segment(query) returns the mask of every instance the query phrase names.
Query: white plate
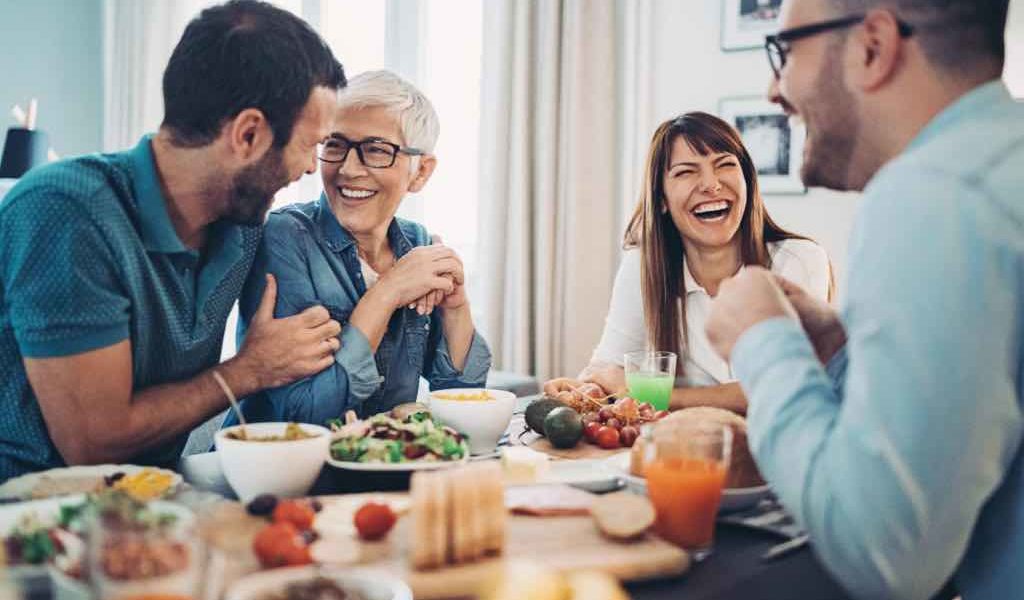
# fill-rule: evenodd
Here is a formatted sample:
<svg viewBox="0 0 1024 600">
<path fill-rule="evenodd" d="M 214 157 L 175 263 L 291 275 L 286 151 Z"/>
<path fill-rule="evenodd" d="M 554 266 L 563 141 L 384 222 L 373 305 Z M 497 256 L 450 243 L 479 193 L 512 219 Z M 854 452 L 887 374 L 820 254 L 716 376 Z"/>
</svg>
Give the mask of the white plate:
<svg viewBox="0 0 1024 600">
<path fill-rule="evenodd" d="M 553 459 L 549 460 L 547 471 L 537 482 L 510 485 L 523 485 L 564 484 L 594 493 L 602 493 L 616 490 L 622 487 L 622 477 L 606 468 L 605 463 L 608 458 L 600 459 L 567 459 L 563 460 Z"/>
<path fill-rule="evenodd" d="M 464 465 L 468 463 L 468 456 L 464 456 L 462 459 L 453 461 L 414 461 L 402 463 L 367 462 L 340 461 L 328 456 L 327 463 L 335 468 L 354 471 L 377 472 L 407 472 L 435 470 Z"/>
<path fill-rule="evenodd" d="M 357 593 L 367 600 L 412 600 L 413 596 L 409 587 L 402 581 L 383 572 L 357 571 L 318 567 L 292 567 L 259 572 L 239 579 L 228 590 L 225 596 L 225 600 L 258 600 L 265 597 L 269 594 L 282 592 L 288 583 L 311 580 L 318 576 L 334 580 L 345 590 Z"/>
<path fill-rule="evenodd" d="M 81 504 L 85 498 L 84 494 L 75 495 L 0 505 L 0 539 L 6 538 L 25 515 L 32 513 L 37 516 L 42 524 L 55 524 L 59 516 L 61 506 L 75 506 Z M 11 576 L 17 579 L 24 579 L 47 576 L 47 564 L 40 565 L 20 565 L 9 569 Z"/>
<path fill-rule="evenodd" d="M 44 471 L 26 474 L 9 480 L 0 486 L 0 498 L 19 498 L 27 500 L 31 499 L 32 491 L 43 476 L 53 479 L 68 478 L 105 477 L 120 472 L 129 475 L 147 468 L 171 475 L 173 481 L 164 496 L 170 495 L 183 481 L 180 474 L 164 469 L 134 465 L 120 465 L 106 464 L 57 468 Z"/>
<path fill-rule="evenodd" d="M 762 499 L 770 495 L 770 486 L 766 485 L 744 488 L 728 488 L 723 490 L 721 502 L 719 509 L 720 513 L 732 512 L 753 507 Z M 647 485 L 645 479 L 631 474 L 629 469 L 630 461 L 630 456 L 628 452 L 624 452 L 604 460 L 609 470 L 625 480 L 628 488 L 632 492 L 643 495 L 647 495 Z"/>
</svg>

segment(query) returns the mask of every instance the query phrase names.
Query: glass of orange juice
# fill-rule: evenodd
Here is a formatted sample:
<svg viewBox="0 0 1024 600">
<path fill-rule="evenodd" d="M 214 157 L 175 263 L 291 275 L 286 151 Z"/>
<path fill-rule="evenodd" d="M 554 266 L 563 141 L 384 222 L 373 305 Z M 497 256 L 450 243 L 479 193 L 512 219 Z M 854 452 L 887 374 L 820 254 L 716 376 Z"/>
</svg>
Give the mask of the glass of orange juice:
<svg viewBox="0 0 1024 600">
<path fill-rule="evenodd" d="M 656 510 L 655 530 L 664 539 L 690 552 L 693 559 L 699 561 L 711 553 L 715 522 L 729 465 L 732 443 L 732 431 L 728 426 L 708 421 L 683 422 L 668 420 L 659 422 L 646 432 L 649 438 L 645 448 L 644 471 L 649 497 Z"/>
</svg>

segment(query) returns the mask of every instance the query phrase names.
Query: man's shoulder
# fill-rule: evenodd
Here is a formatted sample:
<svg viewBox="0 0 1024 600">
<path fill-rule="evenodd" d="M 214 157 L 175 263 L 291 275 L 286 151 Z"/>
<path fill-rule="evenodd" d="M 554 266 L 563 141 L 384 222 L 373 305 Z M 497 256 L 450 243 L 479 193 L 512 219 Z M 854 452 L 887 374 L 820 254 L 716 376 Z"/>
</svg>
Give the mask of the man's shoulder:
<svg viewBox="0 0 1024 600">
<path fill-rule="evenodd" d="M 998 181 L 1015 174 L 1019 181 L 1024 180 L 1024 170 L 1018 167 L 1024 159 L 1024 104 L 1007 99 L 993 105 L 986 110 L 961 119 L 944 130 L 913 146 L 879 172 L 879 177 L 930 177 L 961 182 L 965 185 L 983 185 L 988 181 Z"/>
<path fill-rule="evenodd" d="M 0 207 L 0 213 L 5 221 L 28 222 L 48 217 L 51 211 L 70 212 L 79 215 L 90 215 L 102 221 L 110 217 L 112 212 L 122 213 L 124 208 L 123 200 L 132 195 L 132 181 L 130 171 L 122 154 L 91 154 L 41 166 L 30 171 L 9 193 Z"/>
</svg>

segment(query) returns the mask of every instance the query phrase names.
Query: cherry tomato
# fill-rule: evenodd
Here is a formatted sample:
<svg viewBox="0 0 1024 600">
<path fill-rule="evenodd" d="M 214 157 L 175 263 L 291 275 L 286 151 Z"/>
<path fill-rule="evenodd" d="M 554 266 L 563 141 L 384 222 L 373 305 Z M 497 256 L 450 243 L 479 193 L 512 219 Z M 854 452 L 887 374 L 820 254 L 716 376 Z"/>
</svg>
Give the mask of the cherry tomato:
<svg viewBox="0 0 1024 600">
<path fill-rule="evenodd" d="M 612 417 L 614 418 L 608 419 L 605 423 L 605 425 L 619 430 L 622 426 L 622 422 L 618 418 Z"/>
<path fill-rule="evenodd" d="M 623 447 L 632 447 L 639 435 L 639 431 L 635 427 L 627 425 L 622 428 L 620 432 L 620 442 Z"/>
<path fill-rule="evenodd" d="M 376 540 L 385 536 L 395 524 L 396 516 L 388 505 L 372 502 L 368 502 L 358 509 L 354 516 L 354 524 L 360 537 L 366 540 Z"/>
<path fill-rule="evenodd" d="M 286 522 L 292 524 L 299 530 L 311 529 L 315 518 L 315 512 L 308 502 L 297 500 L 281 500 L 276 506 L 272 514 L 272 519 L 274 523 L 279 523 Z"/>
<path fill-rule="evenodd" d="M 607 449 L 615 449 L 620 447 L 620 435 L 618 430 L 612 427 L 605 426 L 600 428 L 596 435 L 597 444 L 602 448 Z"/>
<path fill-rule="evenodd" d="M 308 547 L 305 543 L 298 529 L 292 524 L 288 522 L 276 522 L 268 525 L 258 532 L 253 541 L 253 550 L 261 564 L 265 568 L 274 568 L 284 566 L 297 566 L 312 563 Z"/>
<path fill-rule="evenodd" d="M 598 431 L 603 427 L 602 424 L 596 421 L 588 422 L 584 427 L 584 435 L 588 442 L 596 442 L 596 436 Z"/>
<path fill-rule="evenodd" d="M 609 407 L 605 406 L 599 410 L 598 415 L 599 420 L 603 423 L 614 417 L 615 415 L 614 411 Z"/>
</svg>

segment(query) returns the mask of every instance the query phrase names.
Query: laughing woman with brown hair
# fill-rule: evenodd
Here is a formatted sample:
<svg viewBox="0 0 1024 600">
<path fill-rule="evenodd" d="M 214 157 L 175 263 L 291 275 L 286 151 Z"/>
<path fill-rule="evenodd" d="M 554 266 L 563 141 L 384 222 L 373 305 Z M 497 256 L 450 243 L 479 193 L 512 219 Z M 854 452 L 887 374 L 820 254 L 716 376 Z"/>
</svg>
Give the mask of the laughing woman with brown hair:
<svg viewBox="0 0 1024 600">
<path fill-rule="evenodd" d="M 704 332 L 704 320 L 721 283 L 747 265 L 762 266 L 800 286 L 817 299 L 829 299 L 832 292 L 831 268 L 825 251 L 812 240 L 781 228 L 768 215 L 759 191 L 755 165 L 735 129 L 720 118 L 701 112 L 689 112 L 662 124 L 654 134 L 647 157 L 643 192 L 625 233 L 625 252 L 616 278 L 603 336 L 580 380 L 598 383 L 608 394 L 625 391 L 624 353 L 646 350 L 673 351 L 679 357 L 676 381 L 669 406 L 673 409 L 710 405 L 745 414 L 747 401 L 728 364 L 714 352 Z"/>
</svg>

